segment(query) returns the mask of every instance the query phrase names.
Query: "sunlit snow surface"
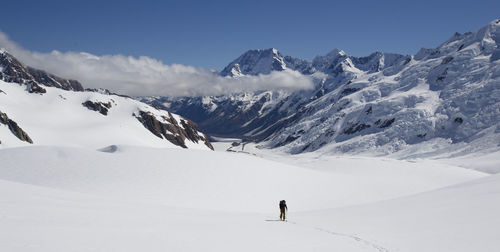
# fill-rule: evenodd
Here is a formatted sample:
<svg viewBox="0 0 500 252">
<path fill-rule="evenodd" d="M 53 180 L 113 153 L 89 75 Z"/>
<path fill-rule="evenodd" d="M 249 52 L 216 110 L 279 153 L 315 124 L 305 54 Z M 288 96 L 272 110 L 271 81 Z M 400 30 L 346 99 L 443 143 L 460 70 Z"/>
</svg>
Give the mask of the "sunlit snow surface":
<svg viewBox="0 0 500 252">
<path fill-rule="evenodd" d="M 386 158 L 322 157 L 303 156 L 299 159 L 262 152 L 253 154 L 231 152 L 139 147 L 117 145 L 97 150 L 85 148 L 31 146 L 0 150 L 0 243 L 4 251 L 269 251 L 283 250 L 294 251 L 496 251 L 500 244 L 497 236 L 500 225 L 498 196 L 500 192 L 499 177 L 432 161 L 400 161 Z M 288 222 L 278 221 L 278 201 L 286 198 L 289 207 Z"/>
</svg>

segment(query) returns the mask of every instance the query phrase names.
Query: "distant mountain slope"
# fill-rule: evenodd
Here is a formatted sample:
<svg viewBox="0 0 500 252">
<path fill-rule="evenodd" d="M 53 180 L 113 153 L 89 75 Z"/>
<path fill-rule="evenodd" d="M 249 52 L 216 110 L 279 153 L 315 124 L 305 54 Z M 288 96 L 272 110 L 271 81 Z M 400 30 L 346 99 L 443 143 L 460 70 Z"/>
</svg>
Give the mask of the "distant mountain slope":
<svg viewBox="0 0 500 252">
<path fill-rule="evenodd" d="M 285 69 L 297 70 L 304 74 L 323 73 L 325 78 L 315 79 L 315 89 L 311 91 L 265 91 L 213 97 L 178 98 L 158 97 L 146 97 L 142 100 L 157 107 L 171 110 L 195 121 L 210 134 L 218 136 L 239 137 L 262 142 L 262 146 L 281 149 L 291 153 L 299 153 L 321 149 L 326 152 L 391 154 L 426 142 L 434 152 L 442 152 L 442 148 L 453 146 L 465 146 L 468 152 L 499 147 L 494 143 L 500 141 L 500 20 L 496 20 L 473 33 L 456 34 L 435 49 L 422 49 L 413 56 L 377 52 L 365 57 L 350 56 L 338 48 L 323 56 L 318 56 L 311 62 L 281 55 L 276 49 L 250 50 L 228 65 L 220 74 L 226 76 L 257 75 Z M 475 145 L 467 147 L 468 142 Z"/>
<path fill-rule="evenodd" d="M 164 111 L 158 110 L 148 105 L 124 96 L 114 95 L 105 90 L 84 90 L 81 84 L 77 81 L 64 79 L 23 65 L 11 55 L 4 51 L 0 51 L 0 147 L 10 147 L 34 144 L 45 145 L 60 145 L 81 146 L 95 148 L 101 148 L 112 145 L 123 144 L 160 147 L 169 146 L 176 146 L 187 148 L 213 149 L 206 136 L 198 130 L 194 123 L 177 115 Z"/>
</svg>

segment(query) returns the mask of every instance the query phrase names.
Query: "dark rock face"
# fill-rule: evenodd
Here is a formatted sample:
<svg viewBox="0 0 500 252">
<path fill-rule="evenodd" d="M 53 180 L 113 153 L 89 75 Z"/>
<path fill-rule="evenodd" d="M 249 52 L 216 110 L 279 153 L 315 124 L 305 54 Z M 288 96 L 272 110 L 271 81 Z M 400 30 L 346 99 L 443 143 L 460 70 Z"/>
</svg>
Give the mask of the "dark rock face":
<svg viewBox="0 0 500 252">
<path fill-rule="evenodd" d="M 27 87 L 27 91 L 30 93 L 37 93 L 42 94 L 46 93 L 46 89 L 45 89 L 38 84 L 37 82 L 33 81 L 27 81 L 26 83 Z"/>
<path fill-rule="evenodd" d="M 176 145 L 184 148 L 188 148 L 185 143 L 186 138 L 196 143 L 199 141 L 203 141 L 207 147 L 213 150 L 213 147 L 208 140 L 207 136 L 203 134 L 198 134 L 197 126 L 192 122 L 188 120 L 181 119 L 182 128 L 175 119 L 169 112 L 169 117 L 163 116 L 162 117 L 166 122 L 161 122 L 157 119 L 155 115 L 150 112 L 139 111 L 139 115 L 135 115 L 136 117 L 143 125 L 147 129 L 156 136 L 163 139 L 166 139 Z"/>
<path fill-rule="evenodd" d="M 107 115 L 109 110 L 112 106 L 111 102 L 105 103 L 101 102 L 97 102 L 87 101 L 81 104 L 86 107 L 90 110 L 96 111 L 106 116 Z"/>
<path fill-rule="evenodd" d="M 0 66 L 4 70 L 0 74 L 0 79 L 6 82 L 15 83 L 22 85 L 26 85 L 28 93 L 37 93 L 42 94 L 47 92 L 41 85 L 50 87 L 54 87 L 66 90 L 78 91 L 82 91 L 84 90 L 81 84 L 77 81 L 64 79 L 51 74 L 49 74 L 44 71 L 25 66 L 14 57 L 6 52 L 0 52 Z"/>
<path fill-rule="evenodd" d="M 367 124 L 361 123 L 356 123 L 345 129 L 344 130 L 343 132 L 346 134 L 350 135 L 363 130 L 363 129 L 370 128 L 371 126 Z"/>
<path fill-rule="evenodd" d="M 32 79 L 32 77 L 22 63 L 17 60 L 16 58 L 9 54 L 5 52 L 4 53 L 0 53 L 0 66 L 4 67 L 3 68 L 3 70 L 4 78 L 8 76 L 11 81 L 7 81 L 9 82 L 13 82 L 20 83 L 20 81 L 24 79 L 27 80 Z"/>
<path fill-rule="evenodd" d="M 84 91 L 82 84 L 75 80 L 68 79 L 64 79 L 54 75 L 46 73 L 45 71 L 40 70 L 29 67 L 27 67 L 27 69 L 32 76 L 33 76 L 34 80 L 46 86 L 56 87 L 62 89 L 67 90 L 80 91 Z"/>
<path fill-rule="evenodd" d="M 10 130 L 16 137 L 22 141 L 24 141 L 32 144 L 33 142 L 32 140 L 25 131 L 22 130 L 15 121 L 11 120 L 4 112 L 3 114 L 0 110 L 0 123 L 1 123 L 8 126 Z"/>
<path fill-rule="evenodd" d="M 343 97 L 351 94 L 358 91 L 360 89 L 356 88 L 345 88 L 341 93 L 339 99 Z"/>
<path fill-rule="evenodd" d="M 392 118 L 392 119 L 385 120 L 384 122 L 379 125 L 379 128 L 385 128 L 389 127 L 394 123 L 395 119 L 396 118 Z"/>
</svg>

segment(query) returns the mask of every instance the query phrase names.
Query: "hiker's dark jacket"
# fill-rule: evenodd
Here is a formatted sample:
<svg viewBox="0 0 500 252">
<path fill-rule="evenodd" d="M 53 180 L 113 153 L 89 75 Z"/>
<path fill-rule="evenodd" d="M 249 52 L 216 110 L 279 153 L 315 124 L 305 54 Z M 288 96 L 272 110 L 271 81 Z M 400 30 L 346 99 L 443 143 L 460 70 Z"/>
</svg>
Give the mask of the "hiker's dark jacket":
<svg viewBox="0 0 500 252">
<path fill-rule="evenodd" d="M 279 206 L 281 211 L 283 211 L 287 210 L 287 207 L 286 202 L 282 200 L 281 202 L 280 200 Z"/>
</svg>

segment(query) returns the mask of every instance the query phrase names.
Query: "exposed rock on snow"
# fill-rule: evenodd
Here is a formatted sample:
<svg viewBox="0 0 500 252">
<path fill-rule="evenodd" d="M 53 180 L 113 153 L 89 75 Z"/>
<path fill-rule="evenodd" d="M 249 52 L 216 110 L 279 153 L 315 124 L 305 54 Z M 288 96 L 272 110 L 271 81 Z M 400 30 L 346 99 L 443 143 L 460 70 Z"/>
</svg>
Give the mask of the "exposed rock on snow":
<svg viewBox="0 0 500 252">
<path fill-rule="evenodd" d="M 140 111 L 138 115 L 136 115 L 137 118 L 144 126 L 147 129 L 157 137 L 166 139 L 174 144 L 182 147 L 187 148 L 185 142 L 186 138 L 196 143 L 199 141 L 203 142 L 207 147 L 213 150 L 213 148 L 208 139 L 203 133 L 197 131 L 196 126 L 193 122 L 187 121 L 181 118 L 181 127 L 178 123 L 174 117 L 170 113 L 168 117 L 166 116 L 157 117 L 153 113 L 149 112 Z"/>
<path fill-rule="evenodd" d="M 81 104 L 86 107 L 90 110 L 96 111 L 104 115 L 107 115 L 109 110 L 112 106 L 111 102 L 103 103 L 105 102 L 97 102 L 87 101 Z"/>
<path fill-rule="evenodd" d="M 27 67 L 27 68 L 29 72 L 37 82 L 42 84 L 46 86 L 49 86 L 63 89 L 65 90 L 82 91 L 84 90 L 82 84 L 75 80 L 65 79 L 64 79 L 54 75 L 46 73 L 45 71 L 40 70 L 29 67 Z"/>
<path fill-rule="evenodd" d="M 18 126 L 18 124 L 7 116 L 7 114 L 3 113 L 0 110 L 0 123 L 6 125 L 9 129 L 19 140 L 30 143 L 32 144 L 33 142 L 31 138 L 29 136 L 22 128 Z"/>
</svg>

